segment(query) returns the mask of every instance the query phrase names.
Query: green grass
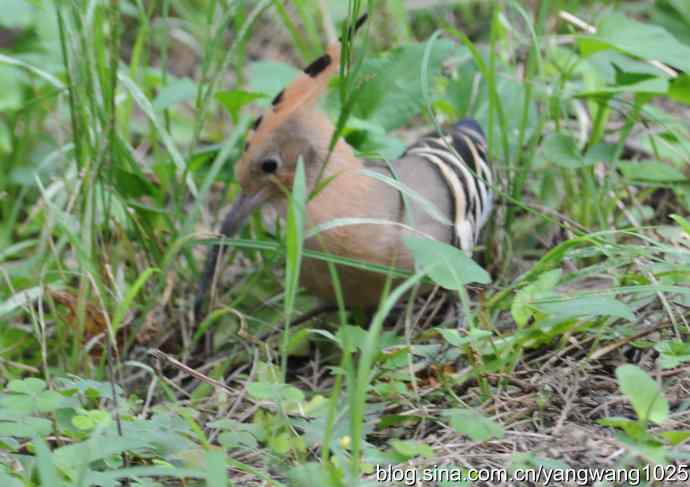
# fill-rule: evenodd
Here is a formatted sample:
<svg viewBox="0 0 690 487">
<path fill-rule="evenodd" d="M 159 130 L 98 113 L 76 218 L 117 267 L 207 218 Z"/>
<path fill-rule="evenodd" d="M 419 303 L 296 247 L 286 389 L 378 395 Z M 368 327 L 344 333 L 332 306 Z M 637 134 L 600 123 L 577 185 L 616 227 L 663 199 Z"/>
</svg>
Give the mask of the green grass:
<svg viewBox="0 0 690 487">
<path fill-rule="evenodd" d="M 140 0 L 52 1 L 4 0 L 0 29 L 0 457 L 0 485 L 116 485 L 119 478 L 131 485 L 359 485 L 372 480 L 377 465 L 518 468 L 613 467 L 625 469 L 688 464 L 689 419 L 690 193 L 689 175 L 690 9 L 676 0 L 624 2 L 550 0 L 531 11 L 532 2 L 296 1 Z M 231 174 L 251 120 L 296 72 L 319 55 L 330 38 L 346 33 L 347 21 L 368 10 L 370 20 L 352 42 L 346 42 L 342 78 L 323 103 L 343 137 L 362 154 L 395 158 L 412 133 L 435 129 L 467 115 L 476 117 L 485 129 L 496 174 L 496 208 L 475 258 L 492 278 L 449 248 L 411 243 L 419 267 L 413 274 L 302 249 L 307 230 L 300 210 L 309 196 L 301 178 L 296 178 L 287 219 L 273 226 L 256 214 L 229 246 L 228 267 L 208 318 L 196 325 L 190 311 L 208 237 L 238 190 Z M 290 321 L 318 305 L 298 284 L 302 258 L 325 259 L 337 284 L 338 265 L 351 265 L 391 275 L 390 288 L 371 317 L 347 311 L 340 295 L 338 313 L 290 327 Z M 429 296 L 417 296 L 420 281 L 444 285 Z M 583 434 L 595 445 L 581 451 Z M 410 289 L 415 299 L 399 299 Z"/>
</svg>

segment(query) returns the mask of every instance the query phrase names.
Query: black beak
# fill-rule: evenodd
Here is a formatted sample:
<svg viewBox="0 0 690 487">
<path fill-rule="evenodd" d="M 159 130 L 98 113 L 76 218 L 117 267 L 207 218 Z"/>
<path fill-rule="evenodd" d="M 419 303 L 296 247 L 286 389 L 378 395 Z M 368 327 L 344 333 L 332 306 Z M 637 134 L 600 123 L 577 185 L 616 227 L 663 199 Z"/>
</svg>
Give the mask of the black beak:
<svg viewBox="0 0 690 487">
<path fill-rule="evenodd" d="M 220 232 L 223 237 L 231 237 L 239 231 L 247 218 L 254 210 L 268 199 L 268 192 L 264 190 L 251 195 L 240 193 L 232 207 L 222 223 Z M 208 251 L 204 269 L 199 285 L 194 305 L 194 314 L 195 320 L 199 320 L 202 314 L 207 295 L 213 283 L 216 270 L 220 265 L 225 250 L 227 246 L 222 244 L 215 244 Z"/>
</svg>

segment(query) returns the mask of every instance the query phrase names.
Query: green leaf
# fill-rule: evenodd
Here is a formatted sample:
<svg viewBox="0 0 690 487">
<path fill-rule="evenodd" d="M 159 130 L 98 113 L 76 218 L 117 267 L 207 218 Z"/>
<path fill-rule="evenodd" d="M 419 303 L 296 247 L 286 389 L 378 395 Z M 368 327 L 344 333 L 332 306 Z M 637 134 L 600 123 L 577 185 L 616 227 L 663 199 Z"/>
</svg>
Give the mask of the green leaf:
<svg viewBox="0 0 690 487">
<path fill-rule="evenodd" d="M 15 29 L 25 29 L 29 27 L 33 24 L 34 16 L 34 7 L 29 0 L 2 0 L 2 15 L 0 15 L 0 26 L 3 26 Z"/>
<path fill-rule="evenodd" d="M 444 411 L 444 415 L 450 416 L 450 426 L 457 432 L 468 436 L 472 441 L 483 442 L 493 438 L 500 439 L 504 437 L 505 433 L 503 427 L 497 422 L 472 409 L 453 409 Z"/>
<path fill-rule="evenodd" d="M 483 330 L 475 328 L 470 329 L 466 335 L 461 335 L 457 329 L 437 328 L 436 329 L 448 343 L 454 346 L 460 347 L 477 342 L 492 336 L 491 332 L 487 330 Z"/>
<path fill-rule="evenodd" d="M 0 119 L 0 154 L 7 154 L 11 152 L 12 148 L 12 136 L 9 128 L 7 124 L 4 120 Z"/>
<path fill-rule="evenodd" d="M 249 91 L 266 94 L 268 99 L 260 101 L 259 105 L 266 106 L 270 104 L 270 100 L 288 84 L 294 80 L 301 72 L 292 66 L 284 63 L 262 61 L 253 63 L 249 67 Z"/>
<path fill-rule="evenodd" d="M 631 438 L 643 440 L 647 436 L 646 430 L 642 424 L 638 421 L 635 421 L 627 418 L 619 417 L 612 417 L 608 418 L 603 418 L 596 421 L 599 424 L 603 426 L 616 428 L 622 430 Z"/>
<path fill-rule="evenodd" d="M 30 395 L 35 395 L 41 392 L 46 389 L 46 384 L 43 380 L 36 378 L 28 378 L 21 380 L 13 380 L 8 384 L 7 389 L 10 392 L 12 392 Z"/>
<path fill-rule="evenodd" d="M 439 285 L 447 289 L 456 290 L 467 284 L 474 282 L 484 284 L 491 283 L 491 276 L 463 252 L 456 247 L 431 239 L 409 235 L 404 237 L 404 242 L 412 254 L 418 268 L 425 268 L 430 278 Z"/>
<path fill-rule="evenodd" d="M 152 104 L 154 109 L 161 110 L 168 108 L 179 103 L 191 100 L 195 98 L 197 93 L 198 87 L 190 78 L 182 78 L 171 82 L 161 89 Z"/>
<path fill-rule="evenodd" d="M 221 433 L 218 437 L 218 441 L 224 448 L 228 449 L 240 447 L 254 450 L 258 447 L 258 443 L 254 435 L 246 431 L 237 431 L 235 432 L 227 432 Z"/>
<path fill-rule="evenodd" d="M 589 147 L 585 155 L 586 160 L 588 165 L 591 165 L 599 163 L 603 163 L 605 164 L 612 160 L 615 156 L 616 150 L 616 145 L 614 144 L 604 142 L 600 142 Z"/>
<path fill-rule="evenodd" d="M 687 441 L 690 437 L 690 431 L 666 431 L 659 434 L 672 445 L 675 446 L 679 445 Z"/>
<path fill-rule="evenodd" d="M 401 127 L 412 117 L 420 113 L 423 108 L 423 90 L 421 72 L 426 47 L 426 43 L 410 43 L 393 50 L 378 58 L 370 58 L 365 60 L 357 80 L 362 84 L 356 88 L 357 92 L 352 111 L 353 116 L 377 125 L 388 131 Z M 448 41 L 438 41 L 433 44 L 428 66 L 428 79 L 432 80 L 440 71 L 443 60 L 449 55 L 454 46 Z M 330 108 L 336 113 L 338 109 L 339 99 L 335 93 L 328 100 Z"/>
<path fill-rule="evenodd" d="M 534 304 L 538 309 L 547 314 L 563 320 L 571 318 L 587 316 L 610 316 L 622 318 L 631 321 L 635 321 L 635 316 L 631 309 L 626 304 L 619 301 L 614 298 L 603 296 L 593 296 L 591 297 L 577 297 L 565 300 L 548 302 L 539 302 Z"/>
<path fill-rule="evenodd" d="M 3 485 L 3 487 L 22 487 L 26 485 L 20 481 L 20 480 L 14 477 L 11 477 L 7 474 L 0 470 L 0 485 Z"/>
<path fill-rule="evenodd" d="M 541 148 L 541 152 L 543 159 L 559 166 L 572 169 L 579 168 L 588 165 L 589 161 L 585 160 L 579 152 L 574 137 L 561 133 L 554 133 L 547 136 L 543 142 Z"/>
<path fill-rule="evenodd" d="M 320 463 L 311 462 L 298 465 L 293 467 L 289 470 L 287 475 L 290 482 L 289 486 L 312 487 L 329 487 L 337 485 L 344 485 L 339 482 L 335 484 L 331 476 L 331 471 L 325 466 Z"/>
<path fill-rule="evenodd" d="M 660 352 L 660 363 L 662 368 L 665 369 L 674 368 L 684 363 L 690 362 L 690 343 L 677 340 L 665 340 L 654 345 L 654 349 Z"/>
<path fill-rule="evenodd" d="M 367 331 L 358 326 L 348 325 L 340 326 L 335 336 L 336 341 L 342 350 L 346 350 L 346 344 L 349 344 L 349 349 L 354 350 L 361 350 L 366 340 L 367 335 Z"/>
<path fill-rule="evenodd" d="M 669 216 L 684 229 L 683 230 L 690 236 L 690 221 L 687 220 L 681 216 L 676 214 L 673 214 Z"/>
<path fill-rule="evenodd" d="M 392 440 L 390 443 L 395 451 L 403 456 L 407 460 L 419 456 L 426 458 L 432 458 L 434 454 L 433 449 L 428 445 L 420 441 L 414 440 Z"/>
<path fill-rule="evenodd" d="M 617 367 L 616 374 L 621 392 L 630 400 L 639 419 L 645 422 L 650 420 L 658 424 L 662 423 L 668 418 L 669 412 L 669 405 L 658 383 L 651 378 L 646 372 L 639 367 L 631 364 L 628 364 Z"/>
<path fill-rule="evenodd" d="M 58 487 L 65 484 L 59 480 L 58 472 L 51 451 L 43 440 L 39 438 L 34 438 L 33 443 L 36 453 L 36 462 L 38 469 L 39 477 L 41 480 L 41 485 Z"/>
<path fill-rule="evenodd" d="M 656 161 L 618 161 L 617 166 L 626 178 L 637 181 L 662 182 L 687 182 L 687 177 L 680 170 L 668 164 Z"/>
<path fill-rule="evenodd" d="M 44 418 L 34 417 L 22 417 L 4 412 L 0 412 L 0 437 L 30 438 L 34 436 L 44 437 L 50 434 L 52 430 L 52 425 L 50 421 Z"/>
<path fill-rule="evenodd" d="M 206 487 L 228 487 L 229 483 L 228 479 L 227 464 L 225 452 L 216 448 L 209 448 L 206 452 Z"/>
<path fill-rule="evenodd" d="M 584 55 L 603 49 L 616 49 L 647 60 L 658 60 L 678 68 L 686 72 L 690 71 L 690 47 L 685 45 L 680 42 L 662 27 L 649 23 L 643 23 L 619 14 L 605 15 L 595 34 L 590 36 L 580 36 L 577 41 Z"/>
<path fill-rule="evenodd" d="M 229 90 L 216 93 L 215 97 L 226 109 L 229 112 L 234 123 L 238 122 L 241 109 L 247 105 L 258 99 L 267 98 L 267 95 L 260 93 L 241 90 Z"/>
<path fill-rule="evenodd" d="M 600 97 L 608 95 L 613 95 L 621 93 L 645 93 L 661 95 L 667 93 L 669 89 L 669 82 L 665 78 L 655 77 L 641 80 L 633 83 L 626 83 L 603 87 L 593 90 L 586 90 L 578 93 L 576 96 L 581 97 Z"/>
<path fill-rule="evenodd" d="M 155 192 L 155 187 L 146 179 L 139 174 L 128 171 L 120 167 L 113 167 L 113 173 L 115 186 L 120 193 L 125 197 L 136 198 L 146 195 L 153 195 Z"/>
<path fill-rule="evenodd" d="M 278 401 L 282 400 L 295 401 L 304 401 L 304 393 L 295 387 L 285 384 L 280 384 L 261 382 L 254 382 L 247 385 L 247 390 L 250 395 L 260 400 L 267 400 Z"/>
<path fill-rule="evenodd" d="M 559 282 L 561 275 L 560 268 L 540 274 L 535 281 L 518 291 L 511 305 L 511 313 L 518 326 L 525 326 L 533 315 L 535 310 L 534 302 L 551 294 L 554 288 Z"/>
<path fill-rule="evenodd" d="M 96 424 L 94 420 L 90 416 L 86 415 L 79 415 L 73 417 L 71 421 L 73 425 L 77 428 L 85 431 L 90 430 L 94 428 Z"/>
<path fill-rule="evenodd" d="M 684 103 L 690 105 L 690 74 L 681 74 L 675 79 L 671 83 L 668 94 L 671 99 L 675 101 Z"/>
</svg>

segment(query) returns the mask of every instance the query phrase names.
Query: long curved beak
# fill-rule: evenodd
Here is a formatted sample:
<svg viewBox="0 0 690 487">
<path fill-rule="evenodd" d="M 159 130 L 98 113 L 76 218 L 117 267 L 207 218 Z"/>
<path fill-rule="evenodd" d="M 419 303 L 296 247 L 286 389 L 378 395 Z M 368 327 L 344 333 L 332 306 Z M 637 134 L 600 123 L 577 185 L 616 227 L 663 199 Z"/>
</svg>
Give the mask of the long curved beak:
<svg viewBox="0 0 690 487">
<path fill-rule="evenodd" d="M 241 228 L 247 218 L 255 209 L 268 200 L 270 194 L 267 188 L 253 194 L 240 193 L 222 223 L 220 232 L 223 237 L 228 238 L 236 234 Z M 213 283 L 217 268 L 219 267 L 222 257 L 227 245 L 219 244 L 214 244 L 208 251 L 203 273 L 198 288 L 194 306 L 194 313 L 195 319 L 200 319 L 207 295 Z"/>
</svg>

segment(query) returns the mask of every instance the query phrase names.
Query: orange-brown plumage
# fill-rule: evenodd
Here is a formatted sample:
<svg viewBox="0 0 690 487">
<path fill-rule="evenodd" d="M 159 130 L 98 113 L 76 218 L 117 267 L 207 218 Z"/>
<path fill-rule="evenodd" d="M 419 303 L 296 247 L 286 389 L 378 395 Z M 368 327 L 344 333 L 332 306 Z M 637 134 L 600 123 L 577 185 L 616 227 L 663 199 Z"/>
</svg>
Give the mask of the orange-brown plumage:
<svg viewBox="0 0 690 487">
<path fill-rule="evenodd" d="M 303 159 L 308 192 L 313 191 L 319 179 L 328 182 L 307 205 L 305 222 L 307 230 L 337 219 L 366 219 L 370 222 L 334 227 L 306 240 L 305 248 L 325 251 L 347 258 L 410 269 L 414 266 L 412 256 L 403 243 L 403 237 L 410 233 L 421 234 L 471 250 L 490 208 L 490 193 L 487 185 L 491 180 L 481 128 L 472 120 L 463 120 L 443 136 L 432 135 L 421 139 L 394 163 L 395 171 L 391 172 L 385 164 L 367 163 L 357 158 L 352 148 L 343 140 L 338 140 L 333 150 L 329 150 L 335 128 L 326 115 L 318 110 L 317 102 L 340 67 L 340 45 L 335 44 L 277 96 L 270 108 L 257 120 L 244 153 L 235 166 L 235 177 L 243 190 L 221 228 L 223 236 L 233 235 L 251 211 L 265 202 L 281 207 L 285 202 L 285 191 L 291 189 L 297 161 Z M 371 308 L 378 303 L 387 276 L 340 265 L 337 270 L 347 305 Z M 329 302 L 335 299 L 328 267 L 323 261 L 304 259 L 301 284 Z M 385 177 L 397 179 L 435 207 L 446 218 L 443 222 L 416 203 L 406 207 L 399 191 L 389 184 L 366 173 L 364 168 Z M 197 301 L 197 312 L 210 285 L 219 261 L 220 246 L 214 246 L 208 258 Z M 409 218 L 414 222 L 413 228 L 404 225 Z"/>
</svg>

